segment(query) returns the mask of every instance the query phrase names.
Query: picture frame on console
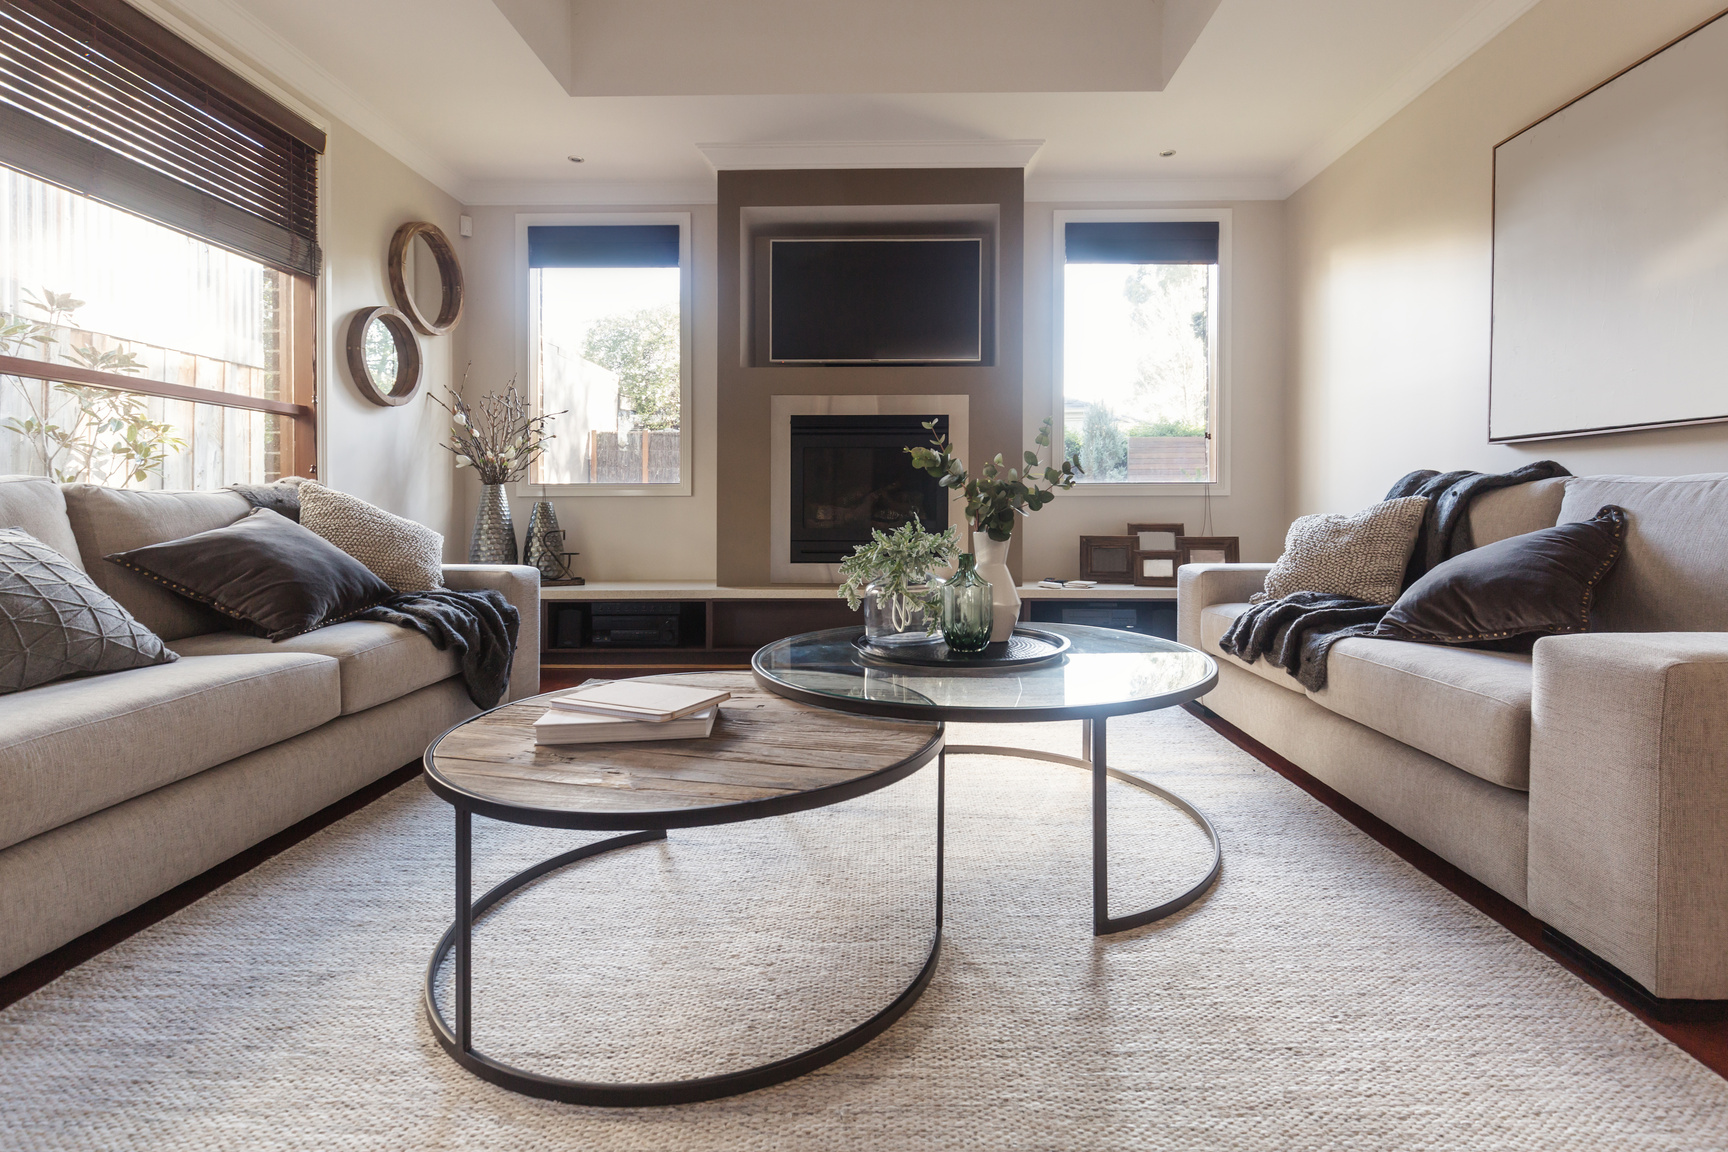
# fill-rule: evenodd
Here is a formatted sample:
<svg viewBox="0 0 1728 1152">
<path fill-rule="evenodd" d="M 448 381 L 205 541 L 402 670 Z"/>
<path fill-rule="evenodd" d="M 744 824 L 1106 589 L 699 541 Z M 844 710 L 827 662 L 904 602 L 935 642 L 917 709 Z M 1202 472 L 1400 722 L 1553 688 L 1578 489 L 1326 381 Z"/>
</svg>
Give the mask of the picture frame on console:
<svg viewBox="0 0 1728 1152">
<path fill-rule="evenodd" d="M 1240 563 L 1239 536 L 1180 536 L 1177 542 L 1180 558 L 1177 567 L 1192 563 L 1199 564 L 1233 564 Z"/>
<path fill-rule="evenodd" d="M 1138 541 L 1134 536 L 1101 536 L 1080 536 L 1079 566 L 1081 579 L 1105 583 L 1127 584 L 1132 582 Z"/>
<path fill-rule="evenodd" d="M 1130 522 L 1126 528 L 1135 541 L 1132 582 L 1139 587 L 1172 588 L 1176 586 L 1176 571 L 1182 562 L 1178 542 L 1185 532 L 1185 524 L 1162 522 Z"/>
</svg>

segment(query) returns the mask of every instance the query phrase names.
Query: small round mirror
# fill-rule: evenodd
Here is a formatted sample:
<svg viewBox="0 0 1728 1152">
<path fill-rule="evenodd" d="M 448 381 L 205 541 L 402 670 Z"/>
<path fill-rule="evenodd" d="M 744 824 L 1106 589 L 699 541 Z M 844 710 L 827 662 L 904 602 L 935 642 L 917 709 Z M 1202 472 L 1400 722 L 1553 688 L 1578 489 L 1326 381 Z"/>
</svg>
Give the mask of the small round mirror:
<svg viewBox="0 0 1728 1152">
<path fill-rule="evenodd" d="M 443 334 L 453 328 L 460 319 L 463 304 L 464 282 L 460 264 L 446 235 L 434 224 L 421 221 L 402 224 L 392 238 L 388 259 L 388 270 L 392 294 L 398 309 L 408 317 L 416 329 L 427 335 Z"/>
<path fill-rule="evenodd" d="M 383 406 L 400 405 L 412 397 L 420 381 L 422 365 L 418 340 L 407 317 L 393 308 L 375 307 L 358 311 L 350 322 L 347 340 L 347 357 L 353 380 L 365 398 Z"/>
</svg>

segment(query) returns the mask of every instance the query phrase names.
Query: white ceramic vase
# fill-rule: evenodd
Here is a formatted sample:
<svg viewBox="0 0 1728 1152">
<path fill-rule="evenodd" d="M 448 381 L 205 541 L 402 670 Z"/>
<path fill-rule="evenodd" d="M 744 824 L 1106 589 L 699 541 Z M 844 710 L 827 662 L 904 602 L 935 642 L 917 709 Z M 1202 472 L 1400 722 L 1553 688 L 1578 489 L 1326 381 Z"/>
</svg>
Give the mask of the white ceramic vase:
<svg viewBox="0 0 1728 1152">
<path fill-rule="evenodd" d="M 994 541 L 986 533 L 974 532 L 972 540 L 978 574 L 990 583 L 992 592 L 993 616 L 991 642 L 1005 642 L 1010 639 L 1019 616 L 1020 602 L 1016 586 L 1007 566 L 1007 559 L 1011 541 Z"/>
</svg>

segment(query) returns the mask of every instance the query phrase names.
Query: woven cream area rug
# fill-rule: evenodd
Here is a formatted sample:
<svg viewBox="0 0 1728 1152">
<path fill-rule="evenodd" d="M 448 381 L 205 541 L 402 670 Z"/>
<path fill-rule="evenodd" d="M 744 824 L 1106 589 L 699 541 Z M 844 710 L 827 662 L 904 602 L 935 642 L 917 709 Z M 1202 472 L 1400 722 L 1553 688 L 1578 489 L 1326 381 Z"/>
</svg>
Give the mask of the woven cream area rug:
<svg viewBox="0 0 1728 1152">
<path fill-rule="evenodd" d="M 451 914 L 451 811 L 413 782 L 0 1013 L 0 1148 L 23 1149 L 907 1149 L 1728 1149 L 1728 1084 L 1182 711 L 1111 723 L 1115 762 L 1183 792 L 1212 816 L 1226 844 L 1226 870 L 1212 895 L 1164 923 L 1101 941 L 1089 935 L 1089 777 L 1075 768 L 959 756 L 948 765 L 947 931 L 940 969 L 923 1000 L 884 1035 L 842 1061 L 786 1085 L 707 1104 L 619 1112 L 524 1099 L 470 1077 L 439 1049 L 419 1011 L 424 962 Z M 871 797 L 800 816 L 686 833 L 577 864 L 503 904 L 476 935 L 475 1036 L 482 1051 L 538 1071 L 590 1079 L 654 1079 L 712 1073 L 780 1057 L 837 1033 L 889 1001 L 922 963 L 932 910 L 935 768 Z M 1206 862 L 1199 830 L 1143 792 L 1112 786 L 1114 912 L 1128 911 L 1186 887 Z M 476 867 L 483 884 L 582 841 L 579 835 L 476 822 Z M 1077 725 L 950 728 L 950 741 L 1076 750 Z"/>
</svg>

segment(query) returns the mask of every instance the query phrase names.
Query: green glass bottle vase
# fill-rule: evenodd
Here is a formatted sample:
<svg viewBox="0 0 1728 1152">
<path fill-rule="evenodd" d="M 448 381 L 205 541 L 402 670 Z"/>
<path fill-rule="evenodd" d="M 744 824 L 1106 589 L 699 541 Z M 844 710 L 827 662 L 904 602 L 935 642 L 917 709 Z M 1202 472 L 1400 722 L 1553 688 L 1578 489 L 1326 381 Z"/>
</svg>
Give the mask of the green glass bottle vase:
<svg viewBox="0 0 1728 1152">
<path fill-rule="evenodd" d="M 948 648 L 957 653 L 975 653 L 983 650 L 990 641 L 993 614 L 992 585 L 977 573 L 974 554 L 961 554 L 956 575 L 942 586 L 941 595 L 943 636 Z"/>
</svg>

